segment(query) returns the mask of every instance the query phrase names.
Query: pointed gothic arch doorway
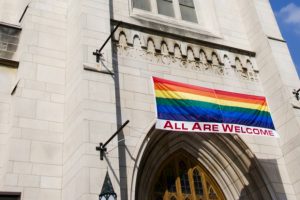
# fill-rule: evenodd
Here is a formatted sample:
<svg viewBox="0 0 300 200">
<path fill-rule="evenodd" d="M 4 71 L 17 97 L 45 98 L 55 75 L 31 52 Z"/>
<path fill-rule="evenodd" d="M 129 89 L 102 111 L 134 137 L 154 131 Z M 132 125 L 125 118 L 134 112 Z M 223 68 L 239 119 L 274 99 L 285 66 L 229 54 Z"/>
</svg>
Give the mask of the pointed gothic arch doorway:
<svg viewBox="0 0 300 200">
<path fill-rule="evenodd" d="M 218 199 L 223 200 L 240 199 L 254 199 L 269 200 L 278 199 L 270 181 L 255 156 L 238 135 L 216 134 L 168 132 L 154 129 L 153 127 L 140 147 L 134 169 L 136 169 L 133 175 L 137 180 L 133 182 L 135 186 L 134 192 L 135 200 L 203 200 Z M 197 169 L 200 174 L 202 187 L 203 192 L 195 191 L 201 189 L 201 185 L 196 189 L 195 182 L 200 182 L 197 178 L 192 176 L 193 169 Z M 175 179 L 175 187 L 174 184 L 174 178 L 169 184 L 165 177 L 171 174 Z M 184 161 L 185 168 L 180 167 L 180 161 Z M 187 176 L 183 176 L 181 170 L 187 172 Z M 168 172 L 173 169 L 172 173 Z M 212 188 L 210 197 L 210 189 Z M 156 185 L 161 182 L 161 185 Z"/>
</svg>

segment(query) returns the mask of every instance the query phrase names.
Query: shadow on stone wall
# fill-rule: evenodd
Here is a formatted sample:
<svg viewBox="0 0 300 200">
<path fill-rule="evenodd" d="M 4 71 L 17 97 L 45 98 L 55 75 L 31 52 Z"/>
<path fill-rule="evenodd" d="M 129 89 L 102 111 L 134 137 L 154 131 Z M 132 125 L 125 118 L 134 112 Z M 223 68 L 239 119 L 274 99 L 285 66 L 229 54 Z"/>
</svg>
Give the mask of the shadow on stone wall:
<svg viewBox="0 0 300 200">
<path fill-rule="evenodd" d="M 283 182 L 279 170 L 277 160 L 273 159 L 257 159 L 256 161 L 252 159 L 249 169 L 248 173 L 245 174 L 249 183 L 245 185 L 242 189 L 240 193 L 239 200 L 257 199 L 268 200 L 286 200 L 287 198 L 284 187 Z"/>
<path fill-rule="evenodd" d="M 120 192 L 121 198 L 119 199 L 126 200 L 128 199 L 127 182 L 127 178 L 126 157 L 126 148 L 125 139 L 123 131 L 120 131 L 117 138 L 118 142 L 119 167 L 119 174 L 120 180 L 119 178 Z M 123 121 L 122 118 L 121 105 L 120 90 L 119 69 L 118 56 L 116 44 L 115 46 L 112 39 L 111 43 L 112 49 L 111 47 L 112 59 L 112 66 L 114 75 L 113 78 L 114 78 L 115 90 L 116 112 L 116 120 L 118 128 L 122 125 Z M 114 1 L 109 1 L 109 7 L 110 19 L 113 19 L 114 13 L 113 14 L 114 6 Z M 112 33 L 114 28 L 114 23 L 110 23 L 110 28 Z"/>
</svg>

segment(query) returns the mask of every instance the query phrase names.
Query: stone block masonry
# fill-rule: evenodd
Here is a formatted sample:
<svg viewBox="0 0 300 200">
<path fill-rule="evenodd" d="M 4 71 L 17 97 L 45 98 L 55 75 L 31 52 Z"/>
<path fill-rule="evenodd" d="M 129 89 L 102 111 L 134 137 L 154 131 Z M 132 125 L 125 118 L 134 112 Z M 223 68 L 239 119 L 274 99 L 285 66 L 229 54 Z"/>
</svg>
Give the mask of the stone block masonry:
<svg viewBox="0 0 300 200">
<path fill-rule="evenodd" d="M 299 112 L 290 106 L 290 101 L 293 97 L 291 91 L 300 85 L 286 46 L 265 36 L 280 38 L 280 33 L 268 2 L 257 0 L 215 0 L 210 5 L 212 19 L 208 19 L 202 27 L 200 22 L 196 28 L 189 29 L 190 24 L 179 19 L 173 19 L 174 24 L 165 23 L 166 17 L 133 8 L 133 0 L 114 0 L 110 1 L 98 0 L 32 0 L 21 24 L 16 23 L 18 14 L 27 3 L 27 0 L 3 0 L 0 5 L 0 192 L 21 192 L 21 200 L 97 200 L 107 171 L 119 200 L 134 200 L 139 191 L 139 176 L 142 171 L 147 172 L 147 167 L 157 164 L 157 159 L 151 160 L 150 166 L 144 166 L 143 156 L 148 154 L 151 159 L 158 155 L 161 162 L 177 148 L 193 152 L 192 156 L 206 167 L 214 176 L 226 194 L 235 199 L 243 198 L 244 192 L 250 193 L 254 196 L 268 189 L 278 199 L 297 199 L 300 194 L 299 183 L 300 175 L 296 173 L 299 163 Z M 194 133 L 183 135 L 157 131 L 152 128 L 155 123 L 155 107 L 151 76 L 155 76 L 200 86 L 255 95 L 266 96 L 271 110 L 271 114 L 280 137 L 279 139 L 247 136 L 223 136 Z M 113 75 L 84 70 L 84 66 L 97 66 L 93 52 L 100 47 L 109 35 L 111 30 L 119 21 L 123 22 L 103 50 L 104 55 L 101 70 L 115 71 Z M 105 142 L 125 120 L 131 120 L 119 136 L 109 143 L 104 161 L 99 161 L 99 153 L 94 149 L 101 142 Z M 9 94 L 16 81 L 19 81 L 14 95 Z M 18 61 L 14 67 L 6 66 L 9 60 Z M 146 145 L 158 144 L 151 152 Z M 252 183 L 258 180 L 256 184 L 267 186 L 260 188 Z M 4 23 L 11 24 L 9 29 Z M 156 172 L 149 170 L 149 174 Z"/>
</svg>

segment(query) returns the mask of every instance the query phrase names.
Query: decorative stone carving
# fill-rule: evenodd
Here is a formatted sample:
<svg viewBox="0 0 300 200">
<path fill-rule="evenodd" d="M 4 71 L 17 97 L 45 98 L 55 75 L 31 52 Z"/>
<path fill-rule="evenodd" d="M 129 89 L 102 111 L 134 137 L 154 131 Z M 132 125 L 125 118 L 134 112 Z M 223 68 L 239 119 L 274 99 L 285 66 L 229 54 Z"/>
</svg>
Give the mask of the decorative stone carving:
<svg viewBox="0 0 300 200">
<path fill-rule="evenodd" d="M 139 50 L 141 50 L 141 42 L 139 37 L 137 36 L 135 36 L 133 40 L 133 48 Z"/>
<path fill-rule="evenodd" d="M 173 65 L 177 65 L 180 66 L 180 63 L 182 59 L 182 54 L 179 46 L 176 44 L 174 47 L 174 54 L 172 62 Z"/>
<path fill-rule="evenodd" d="M 224 70 L 222 65 L 219 60 L 216 54 L 214 52 L 212 55 L 212 67 L 214 72 L 219 75 L 223 75 L 224 74 Z"/>
<path fill-rule="evenodd" d="M 239 76 L 243 79 L 248 79 L 248 75 L 247 68 L 244 68 L 239 58 L 236 58 L 235 63 L 236 63 L 235 67 L 236 65 L 236 71 Z"/>
<path fill-rule="evenodd" d="M 161 46 L 161 53 L 160 58 L 161 56 L 161 62 L 164 64 L 169 65 L 171 61 L 170 59 L 169 52 L 168 48 L 165 42 L 163 42 Z"/>
<path fill-rule="evenodd" d="M 142 48 L 141 40 L 140 40 L 139 36 L 135 35 L 133 39 L 133 47 L 132 51 L 131 56 L 138 59 L 142 58 L 145 54 L 146 56 L 146 53 Z"/>
<path fill-rule="evenodd" d="M 149 62 L 176 67 L 181 67 L 187 69 L 198 71 L 200 73 L 214 74 L 220 76 L 226 76 L 231 77 L 235 76 L 243 80 L 258 81 L 258 72 L 251 61 L 251 58 L 246 56 L 241 55 L 222 50 L 215 51 L 214 49 L 208 47 L 198 46 L 181 41 L 173 40 L 170 39 L 166 40 L 164 38 L 157 36 L 151 36 L 145 33 L 134 31 L 131 33 L 129 29 L 124 33 L 123 31 L 119 32 L 119 36 L 117 38 L 118 53 L 120 56 L 131 57 L 138 59 L 144 59 Z M 134 36 L 130 39 L 126 38 L 131 34 Z M 141 37 L 146 39 L 142 45 Z M 242 63 L 241 60 L 247 60 L 248 60 Z M 132 41 L 132 43 L 128 43 L 128 41 Z"/>
<path fill-rule="evenodd" d="M 155 57 L 155 47 L 154 43 L 152 39 L 150 39 L 147 41 L 147 45 L 146 60 L 147 60 L 151 62 L 153 62 Z"/>
<path fill-rule="evenodd" d="M 175 45 L 174 52 L 174 58 L 178 59 L 182 59 L 182 54 L 180 49 L 178 45 Z"/>
<path fill-rule="evenodd" d="M 128 53 L 127 49 L 128 51 L 128 47 L 126 37 L 124 33 L 121 33 L 119 37 L 119 42 L 117 46 L 118 50 L 118 54 L 121 55 L 126 55 Z"/>
<path fill-rule="evenodd" d="M 224 75 L 229 76 L 234 76 L 235 72 L 234 74 L 234 69 L 233 69 L 230 61 L 227 55 L 225 55 L 224 58 Z"/>
<path fill-rule="evenodd" d="M 193 50 L 190 48 L 188 48 L 187 53 L 187 62 L 186 64 L 188 68 L 190 68 L 194 69 L 196 65 L 195 64 L 195 60 Z"/>
<path fill-rule="evenodd" d="M 250 80 L 254 80 L 255 78 L 253 77 L 255 77 L 252 65 L 250 61 L 248 59 L 247 63 L 248 75 Z"/>
<path fill-rule="evenodd" d="M 211 71 L 212 69 L 211 65 L 208 63 L 207 57 L 204 51 L 202 49 L 200 52 L 200 69 L 204 71 Z"/>
</svg>

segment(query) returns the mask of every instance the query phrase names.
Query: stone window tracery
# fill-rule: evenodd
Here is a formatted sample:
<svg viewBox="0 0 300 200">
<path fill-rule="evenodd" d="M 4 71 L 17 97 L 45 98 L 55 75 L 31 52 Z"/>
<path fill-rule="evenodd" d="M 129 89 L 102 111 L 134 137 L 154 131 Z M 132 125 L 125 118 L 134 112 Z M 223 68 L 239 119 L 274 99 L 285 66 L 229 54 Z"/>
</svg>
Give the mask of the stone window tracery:
<svg viewBox="0 0 300 200">
<path fill-rule="evenodd" d="M 225 198 L 219 187 L 208 173 L 201 166 L 184 156 L 175 156 L 167 161 L 166 165 L 163 165 L 156 180 L 153 192 L 152 200 L 216 200 L 224 200 Z"/>
</svg>

